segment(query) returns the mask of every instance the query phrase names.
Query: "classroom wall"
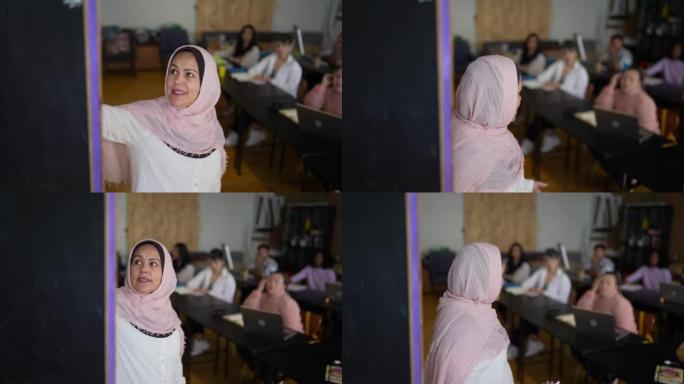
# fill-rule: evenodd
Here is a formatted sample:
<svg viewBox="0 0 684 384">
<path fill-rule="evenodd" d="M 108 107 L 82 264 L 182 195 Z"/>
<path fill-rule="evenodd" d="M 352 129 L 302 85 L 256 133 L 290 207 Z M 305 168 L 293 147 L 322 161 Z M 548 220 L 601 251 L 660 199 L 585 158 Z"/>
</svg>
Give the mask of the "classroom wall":
<svg viewBox="0 0 684 384">
<path fill-rule="evenodd" d="M 141 28 L 139 27 L 156 28 L 167 23 L 177 23 L 187 30 L 192 41 L 194 36 L 196 23 L 195 10 L 196 0 L 101 0 L 100 5 L 101 25 L 117 25 L 124 27 Z M 292 26 L 296 24 L 304 31 L 315 31 L 322 32 L 325 18 L 332 0 L 278 0 L 272 23 L 272 29 L 278 31 L 287 31 L 292 30 Z"/>
<path fill-rule="evenodd" d="M 254 218 L 256 195 L 245 193 L 234 193 L 229 195 L 223 194 L 201 194 L 199 201 L 199 215 L 200 221 L 198 250 L 208 251 L 213 248 L 220 247 L 220 243 L 226 243 L 232 250 L 243 251 L 247 243 Z"/>
<path fill-rule="evenodd" d="M 585 250 L 588 242 L 590 220 L 591 216 L 591 205 L 594 194 L 566 193 L 556 193 L 552 194 L 536 194 L 537 225 L 537 243 L 532 246 L 526 245 L 528 249 L 542 250 L 548 247 L 553 247 L 559 242 L 563 243 L 568 250 Z M 463 194 L 418 194 L 419 210 L 419 248 L 422 253 L 433 247 L 445 246 L 458 251 L 464 244 L 463 230 Z"/>
<path fill-rule="evenodd" d="M 551 0 L 552 17 L 550 25 L 550 39 L 563 40 L 572 37 L 573 33 L 578 32 L 586 39 L 598 39 L 601 32 L 600 27 L 603 23 L 602 16 L 608 0 Z M 477 0 L 451 0 L 450 16 L 453 34 L 462 37 L 470 42 L 471 50 L 474 50 L 476 39 L 476 30 L 475 17 Z M 590 15 L 597 15 L 591 18 Z"/>
</svg>

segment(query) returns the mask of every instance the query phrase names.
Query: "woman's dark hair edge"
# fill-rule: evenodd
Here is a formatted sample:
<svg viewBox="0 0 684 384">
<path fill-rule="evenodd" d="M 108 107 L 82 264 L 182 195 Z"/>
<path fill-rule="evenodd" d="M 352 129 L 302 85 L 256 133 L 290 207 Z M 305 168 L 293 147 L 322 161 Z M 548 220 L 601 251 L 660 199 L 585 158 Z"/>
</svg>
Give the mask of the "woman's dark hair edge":
<svg viewBox="0 0 684 384">
<path fill-rule="evenodd" d="M 251 24 L 247 24 L 241 28 L 239 32 L 237 41 L 234 52 L 234 56 L 241 57 L 253 47 L 257 45 L 257 36 L 255 28 Z M 252 30 L 252 39 L 247 47 L 243 46 L 242 36 L 245 30 L 250 29 Z"/>
</svg>

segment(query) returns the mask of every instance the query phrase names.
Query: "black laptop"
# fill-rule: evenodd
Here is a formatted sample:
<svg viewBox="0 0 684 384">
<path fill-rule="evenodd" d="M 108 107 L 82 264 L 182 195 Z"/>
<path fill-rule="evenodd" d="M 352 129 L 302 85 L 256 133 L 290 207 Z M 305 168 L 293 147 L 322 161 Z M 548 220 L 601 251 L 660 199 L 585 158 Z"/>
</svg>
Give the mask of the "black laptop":
<svg viewBox="0 0 684 384">
<path fill-rule="evenodd" d="M 281 341 L 288 340 L 296 335 L 296 331 L 283 327 L 281 315 L 245 308 L 244 307 L 240 309 L 243 316 L 244 326 L 245 330 L 250 333 L 257 334 L 266 338 Z"/>
<path fill-rule="evenodd" d="M 331 302 L 340 303 L 342 302 L 342 283 L 326 283 L 325 286 L 326 296 Z"/>
<path fill-rule="evenodd" d="M 317 110 L 301 104 L 297 104 L 296 107 L 298 115 L 300 135 L 300 149 L 305 153 L 340 154 L 342 145 L 342 121 L 341 117 L 328 113 Z"/>
<path fill-rule="evenodd" d="M 629 335 L 629 332 L 615 327 L 615 321 L 613 316 L 607 314 L 573 308 L 573 313 L 575 317 L 576 328 L 578 333 L 600 339 L 617 341 Z"/>
<path fill-rule="evenodd" d="M 660 286 L 660 295 L 667 301 L 676 304 L 680 305 L 684 305 L 684 286 L 680 285 L 673 284 L 661 283 Z"/>
<path fill-rule="evenodd" d="M 652 136 L 650 132 L 640 129 L 638 125 L 638 119 L 633 116 L 600 109 L 595 109 L 597 125 L 596 130 L 600 134 L 599 143 L 602 149 L 601 152 L 612 153 L 626 152 L 636 149 L 640 143 Z"/>
</svg>

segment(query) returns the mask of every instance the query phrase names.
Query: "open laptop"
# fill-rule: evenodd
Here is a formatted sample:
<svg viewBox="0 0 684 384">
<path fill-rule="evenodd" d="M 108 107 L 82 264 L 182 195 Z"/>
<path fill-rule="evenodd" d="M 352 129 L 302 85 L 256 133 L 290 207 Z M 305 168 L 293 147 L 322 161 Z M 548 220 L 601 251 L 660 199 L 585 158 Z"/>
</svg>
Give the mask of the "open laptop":
<svg viewBox="0 0 684 384">
<path fill-rule="evenodd" d="M 573 313 L 575 317 L 576 328 L 579 333 L 587 335 L 600 339 L 607 339 L 617 341 L 623 338 L 630 333 L 615 326 L 614 316 L 593 311 L 590 311 L 573 308 Z"/>
<path fill-rule="evenodd" d="M 304 153 L 311 153 L 315 152 L 326 153 L 341 153 L 342 139 L 342 121 L 341 117 L 314 109 L 298 103 L 296 106 L 298 117 L 303 149 Z"/>
<path fill-rule="evenodd" d="M 340 283 L 326 283 L 325 286 L 326 298 L 330 299 L 330 301 L 338 303 L 342 303 L 342 284 Z"/>
<path fill-rule="evenodd" d="M 660 283 L 660 292 L 661 296 L 667 300 L 667 301 L 675 304 L 684 305 L 684 286 L 674 284 Z"/>
<path fill-rule="evenodd" d="M 636 146 L 639 142 L 640 136 L 637 117 L 600 109 L 596 109 L 597 131 L 602 134 Z"/>
<path fill-rule="evenodd" d="M 245 308 L 241 308 L 240 310 L 243 316 L 244 327 L 246 331 L 263 336 L 266 338 L 276 340 L 288 340 L 297 334 L 297 332 L 283 327 L 281 315 Z"/>
</svg>

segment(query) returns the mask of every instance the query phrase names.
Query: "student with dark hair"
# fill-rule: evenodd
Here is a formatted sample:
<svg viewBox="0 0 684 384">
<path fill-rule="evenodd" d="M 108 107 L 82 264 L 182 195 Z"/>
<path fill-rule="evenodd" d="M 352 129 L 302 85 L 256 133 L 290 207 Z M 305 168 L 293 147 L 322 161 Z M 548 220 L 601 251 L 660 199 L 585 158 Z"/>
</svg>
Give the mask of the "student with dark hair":
<svg viewBox="0 0 684 384">
<path fill-rule="evenodd" d="M 253 269 L 253 273 L 257 279 L 261 279 L 266 278 L 278 271 L 278 263 L 274 259 L 269 256 L 270 248 L 267 244 L 260 244 L 257 249 L 257 253 L 255 257 L 255 268 Z"/>
<path fill-rule="evenodd" d="M 626 278 L 624 282 L 633 283 L 637 281 L 642 280 L 645 289 L 654 291 L 658 291 L 661 283 L 672 283 L 672 277 L 670 271 L 665 266 L 665 259 L 661 260 L 659 250 L 654 249 L 650 252 L 648 261 L 633 273 Z"/>
<path fill-rule="evenodd" d="M 194 276 L 195 268 L 190 259 L 188 247 L 185 243 L 176 243 L 171 251 L 171 255 L 173 262 L 173 266 L 179 284 L 186 284 Z"/>
<path fill-rule="evenodd" d="M 530 273 L 530 265 L 523 259 L 524 251 L 522 245 L 515 241 L 509 248 L 505 261 L 505 265 L 504 278 L 507 280 L 517 284 L 520 284 L 528 278 Z"/>
<path fill-rule="evenodd" d="M 606 246 L 602 244 L 598 244 L 594 246 L 591 260 L 587 261 L 584 266 L 584 270 L 592 277 L 595 278 L 605 273 L 615 271 L 615 266 L 612 260 L 605 256 L 606 250 Z"/>
<path fill-rule="evenodd" d="M 584 99 L 589 82 L 589 76 L 587 71 L 578 59 L 578 51 L 576 45 L 571 41 L 565 41 L 562 46 L 562 59 L 556 61 L 545 70 L 537 77 L 536 81 L 548 90 L 561 90 L 580 99 Z M 552 125 L 538 116 L 526 130 L 525 138 L 521 141 L 521 146 L 524 154 L 528 154 L 532 152 L 534 148 L 536 139 L 542 131 L 546 131 L 543 137 L 540 152 L 545 153 L 551 151 L 560 144 L 560 138 L 553 131 L 546 129 Z"/>
<path fill-rule="evenodd" d="M 342 116 L 342 66 L 334 69 L 331 73 L 325 75 L 321 81 L 321 82 L 308 92 L 304 99 L 304 104 L 310 107 L 324 111 L 338 116 Z"/>
<path fill-rule="evenodd" d="M 571 288 L 571 283 L 569 278 L 560 267 L 560 255 L 555 249 L 551 248 L 544 251 L 544 266 L 538 269 L 527 279 L 520 285 L 531 293 L 542 294 L 563 303 L 567 303 L 569 299 Z"/>
<path fill-rule="evenodd" d="M 603 53 L 601 57 L 601 62 L 607 66 L 609 72 L 620 72 L 631 67 L 633 64 L 633 58 L 632 54 L 628 49 L 624 47 L 624 40 L 623 36 L 619 34 L 616 34 L 611 37 L 610 44 L 608 51 Z"/>
<path fill-rule="evenodd" d="M 516 62 L 518 66 L 518 68 L 528 75 L 536 77 L 543 72 L 546 64 L 546 58 L 541 49 L 539 36 L 535 33 L 530 33 L 527 37 L 519 58 Z"/>
<path fill-rule="evenodd" d="M 581 309 L 590 310 L 612 315 L 615 319 L 615 326 L 633 333 L 637 333 L 637 329 L 632 305 L 628 300 L 621 295 L 618 288 L 620 283 L 618 275 L 613 272 L 609 272 L 594 280 L 592 288 L 583 295 L 577 302 L 577 307 Z"/>
<path fill-rule="evenodd" d="M 326 283 L 334 283 L 336 280 L 336 276 L 334 271 L 326 265 L 326 254 L 322 249 L 315 252 L 312 258 L 312 264 L 305 267 L 296 274 L 291 277 L 291 283 L 297 283 L 306 279 L 307 285 L 309 289 L 317 291 L 325 291 L 325 287 Z"/>
<path fill-rule="evenodd" d="M 643 73 L 636 69 L 629 69 L 621 73 L 617 73 L 613 75 L 610 82 L 601 92 L 597 98 L 595 104 L 595 108 L 603 109 L 631 115 L 637 118 L 639 127 L 655 134 L 660 134 L 657 113 L 657 108 L 655 102 L 646 92 L 643 88 Z M 620 86 L 617 89 L 618 81 Z"/>
<path fill-rule="evenodd" d="M 671 84 L 684 87 L 684 61 L 682 58 L 683 45 L 681 41 L 675 41 L 670 48 L 668 56 L 663 58 L 645 70 L 645 75 L 649 76 L 653 76 L 661 73 L 665 82 Z"/>
<path fill-rule="evenodd" d="M 240 31 L 236 42 L 234 46 L 232 46 L 228 53 L 228 60 L 235 64 L 248 69 L 255 65 L 259 60 L 260 54 L 260 50 L 257 44 L 257 36 L 255 28 L 249 24 L 242 27 Z"/>
<path fill-rule="evenodd" d="M 296 98 L 299 85 L 302 75 L 302 69 L 298 62 L 292 57 L 291 53 L 294 43 L 292 37 L 287 34 L 282 34 L 278 40 L 276 45 L 275 52 L 259 61 L 256 65 L 249 69 L 249 73 L 257 81 L 269 82 Z"/>
</svg>

